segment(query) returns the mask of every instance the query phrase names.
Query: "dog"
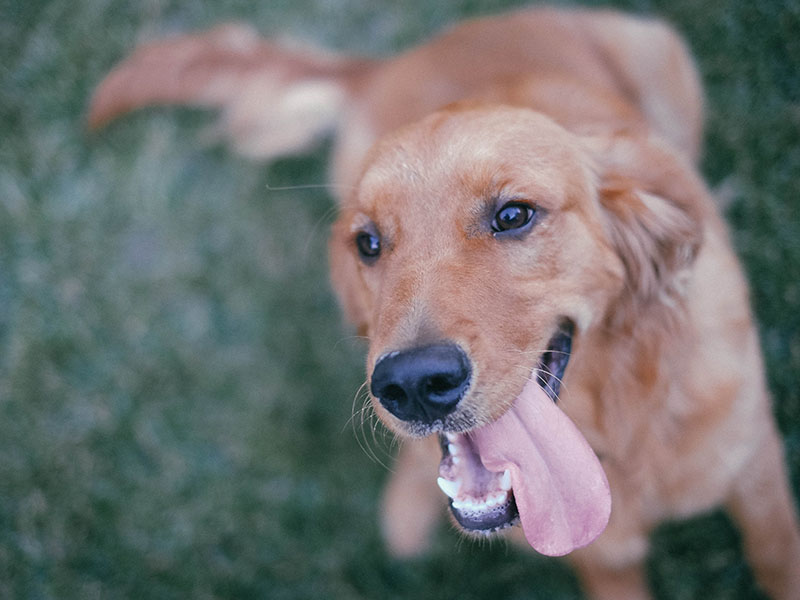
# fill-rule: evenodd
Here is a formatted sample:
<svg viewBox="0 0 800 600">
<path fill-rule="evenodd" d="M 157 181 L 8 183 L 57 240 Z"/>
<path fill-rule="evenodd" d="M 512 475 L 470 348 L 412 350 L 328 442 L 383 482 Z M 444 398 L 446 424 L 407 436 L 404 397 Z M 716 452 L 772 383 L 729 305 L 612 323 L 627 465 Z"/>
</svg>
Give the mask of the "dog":
<svg viewBox="0 0 800 600">
<path fill-rule="evenodd" d="M 650 533 L 658 523 L 724 505 L 742 530 L 744 550 L 762 587 L 775 599 L 800 598 L 800 536 L 743 277 L 711 195 L 696 172 L 702 137 L 703 99 L 698 74 L 681 39 L 663 22 L 609 11 L 537 8 L 463 23 L 395 57 L 379 60 L 266 41 L 244 25 L 229 24 L 204 32 L 144 44 L 106 76 L 92 99 L 87 122 L 96 129 L 129 110 L 152 104 L 189 104 L 221 109 L 220 132 L 240 153 L 265 160 L 305 151 L 332 134 L 331 177 L 340 208 L 330 241 L 331 278 L 346 316 L 370 342 L 366 360 L 372 407 L 387 427 L 404 439 L 383 500 L 383 529 L 389 549 L 399 557 L 422 553 L 446 504 L 457 527 L 478 538 L 505 531 L 545 555 L 569 555 L 590 598 L 649 598 L 643 567 Z"/>
</svg>

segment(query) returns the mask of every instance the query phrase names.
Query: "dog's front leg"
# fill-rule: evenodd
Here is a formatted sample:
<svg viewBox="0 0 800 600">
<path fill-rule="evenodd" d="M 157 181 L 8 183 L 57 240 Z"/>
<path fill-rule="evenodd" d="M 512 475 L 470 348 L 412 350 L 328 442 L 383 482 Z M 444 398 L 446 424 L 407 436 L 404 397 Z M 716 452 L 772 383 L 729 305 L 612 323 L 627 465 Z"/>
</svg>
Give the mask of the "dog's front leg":
<svg viewBox="0 0 800 600">
<path fill-rule="evenodd" d="M 606 471 L 612 486 L 612 511 L 609 523 L 605 530 L 593 543 L 570 554 L 569 559 L 577 571 L 583 588 L 590 600 L 650 600 L 652 597 L 649 591 L 645 565 L 649 548 L 649 531 L 643 522 L 637 495 L 627 496 L 618 492 L 625 486 L 615 486 L 614 482 L 624 477 L 610 465 L 606 464 Z"/>
<path fill-rule="evenodd" d="M 651 600 L 646 579 L 644 564 L 639 562 L 618 568 L 608 566 L 599 561 L 587 560 L 582 560 L 574 563 L 578 570 L 583 588 L 590 600 Z"/>
<path fill-rule="evenodd" d="M 727 507 L 743 532 L 743 546 L 758 581 L 774 600 L 794 600 L 800 598 L 800 535 L 792 497 L 788 486 L 781 443 L 772 426 L 752 460 L 745 468 L 735 484 L 733 493 Z"/>
<path fill-rule="evenodd" d="M 433 531 L 444 513 L 446 496 L 440 491 L 436 483 L 441 453 L 436 436 L 431 436 L 422 440 L 405 440 L 400 446 L 393 470 L 385 490 L 382 505 L 382 528 L 389 552 L 396 557 L 409 557 L 420 554 L 428 549 Z"/>
</svg>

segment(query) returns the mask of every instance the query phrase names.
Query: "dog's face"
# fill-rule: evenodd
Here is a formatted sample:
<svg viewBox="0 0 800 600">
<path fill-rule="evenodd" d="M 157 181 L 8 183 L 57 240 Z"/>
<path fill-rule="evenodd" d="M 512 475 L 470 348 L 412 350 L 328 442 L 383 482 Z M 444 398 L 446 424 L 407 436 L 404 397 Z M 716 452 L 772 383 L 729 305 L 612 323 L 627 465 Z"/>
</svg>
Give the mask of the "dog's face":
<svg viewBox="0 0 800 600">
<path fill-rule="evenodd" d="M 439 432 L 444 450 L 439 486 L 450 496 L 453 516 L 468 532 L 491 533 L 521 519 L 528 541 L 543 553 L 560 554 L 589 541 L 604 528 L 610 504 L 605 476 L 583 437 L 555 406 L 563 377 L 569 378 L 569 356 L 580 349 L 582 335 L 596 327 L 608 328 L 620 312 L 669 294 L 677 277 L 691 262 L 701 234 L 681 187 L 670 179 L 669 158 L 656 150 L 613 140 L 584 140 L 533 111 L 512 108 L 463 106 L 449 108 L 380 141 L 368 157 L 360 184 L 335 225 L 331 245 L 332 278 L 347 313 L 369 338 L 368 369 L 373 405 L 380 418 L 397 434 L 419 437 Z M 654 160 L 660 163 L 655 180 L 636 170 Z"/>
<path fill-rule="evenodd" d="M 549 120 L 531 111 L 503 109 L 442 112 L 381 142 L 371 155 L 354 201 L 344 209 L 336 226 L 332 249 L 335 281 L 350 311 L 364 329 L 370 343 L 368 360 L 376 411 L 389 427 L 404 435 L 425 435 L 435 431 L 459 433 L 493 421 L 506 411 L 538 366 L 550 393 L 557 390 L 571 333 L 581 333 L 605 316 L 609 301 L 620 294 L 625 271 L 605 228 L 598 195 L 598 178 L 589 154 L 579 140 Z M 428 386 L 440 398 L 429 403 L 419 385 Z M 432 373 L 417 373 L 425 362 L 431 363 Z"/>
</svg>

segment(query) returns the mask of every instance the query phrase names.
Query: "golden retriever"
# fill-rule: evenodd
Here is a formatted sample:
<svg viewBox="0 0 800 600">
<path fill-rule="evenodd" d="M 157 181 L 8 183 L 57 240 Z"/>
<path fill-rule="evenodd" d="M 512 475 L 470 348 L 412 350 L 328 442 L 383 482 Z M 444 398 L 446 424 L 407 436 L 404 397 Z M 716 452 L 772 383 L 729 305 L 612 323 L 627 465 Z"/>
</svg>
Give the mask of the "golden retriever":
<svg viewBox="0 0 800 600">
<path fill-rule="evenodd" d="M 332 179 L 339 191 L 340 212 L 330 242 L 332 280 L 348 317 L 369 339 L 367 366 L 374 409 L 389 429 L 406 438 L 384 498 L 384 530 L 389 548 L 398 556 L 422 552 L 446 500 L 456 525 L 481 537 L 509 528 L 540 553 L 570 556 L 590 597 L 628 600 L 648 597 L 643 569 L 650 531 L 660 522 L 724 504 L 741 528 L 745 550 L 760 583 L 776 599 L 800 598 L 800 535 L 771 409 L 745 283 L 714 203 L 696 170 L 702 130 L 702 95 L 696 71 L 680 39 L 663 23 L 610 12 L 538 8 L 464 23 L 394 58 L 374 60 L 270 43 L 240 24 L 146 44 L 111 72 L 93 97 L 88 123 L 95 128 L 126 111 L 153 103 L 188 103 L 222 109 L 221 130 L 242 153 L 264 158 L 303 151 L 327 133 L 333 132 Z"/>
</svg>

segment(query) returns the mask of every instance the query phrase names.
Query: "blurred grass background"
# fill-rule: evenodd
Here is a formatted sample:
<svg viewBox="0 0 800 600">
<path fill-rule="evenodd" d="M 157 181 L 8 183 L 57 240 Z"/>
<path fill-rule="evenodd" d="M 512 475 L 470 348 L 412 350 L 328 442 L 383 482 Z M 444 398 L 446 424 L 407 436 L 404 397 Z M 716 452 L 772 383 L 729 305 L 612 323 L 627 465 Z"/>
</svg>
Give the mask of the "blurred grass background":
<svg viewBox="0 0 800 600">
<path fill-rule="evenodd" d="M 87 97 L 106 71 L 140 40 L 235 19 L 251 22 L 266 35 L 288 34 L 342 50 L 388 55 L 465 16 L 487 13 L 520 4 L 501 0 L 272 0 L 145 0 L 0 0 L 0 598 L 288 598 L 577 598 L 577 585 L 566 566 L 517 551 L 501 542 L 483 546 L 461 541 L 445 524 L 428 558 L 402 563 L 386 557 L 377 530 L 377 505 L 386 470 L 368 457 L 350 423 L 354 395 L 363 379 L 362 348 L 342 324 L 327 283 L 326 238 L 334 204 L 323 190 L 270 191 L 268 187 L 323 183 L 326 151 L 264 167 L 200 141 L 211 116 L 195 110 L 155 109 L 134 115 L 93 136 L 83 130 Z M 726 185 L 731 200 L 726 209 L 736 246 L 750 276 L 779 420 L 796 488 L 800 473 L 800 5 L 799 1 L 625 0 L 613 5 L 639 13 L 662 15 L 683 32 L 698 59 L 708 94 L 708 128 L 704 172 L 712 186 Z M 660 598 L 760 599 L 741 556 L 737 533 L 720 513 L 659 529 L 649 570 Z M 383 459 L 388 445 L 369 441 Z"/>
</svg>

